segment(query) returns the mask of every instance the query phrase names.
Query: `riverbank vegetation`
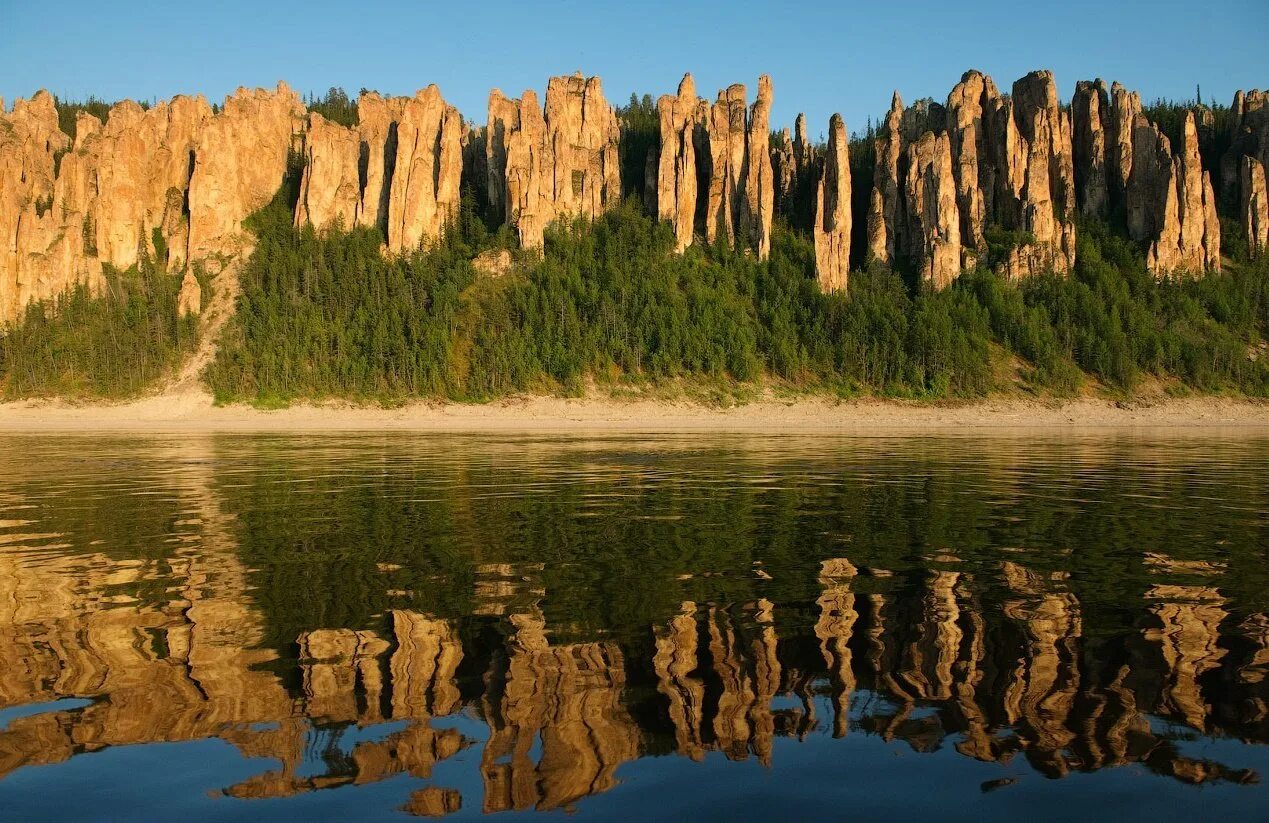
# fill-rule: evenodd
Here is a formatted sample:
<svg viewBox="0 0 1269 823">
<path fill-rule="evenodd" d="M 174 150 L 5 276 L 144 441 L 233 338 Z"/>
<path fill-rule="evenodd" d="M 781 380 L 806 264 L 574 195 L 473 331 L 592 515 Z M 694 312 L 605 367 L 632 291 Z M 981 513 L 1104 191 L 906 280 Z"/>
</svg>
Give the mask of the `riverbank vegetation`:
<svg viewBox="0 0 1269 823">
<path fill-rule="evenodd" d="M 669 227 L 655 223 L 632 201 L 596 222 L 558 226 L 548 233 L 543 254 L 516 253 L 512 273 L 497 278 L 478 273 L 471 258 L 507 240 L 489 233 L 471 208 L 443 244 L 398 258 L 383 257 L 379 232 L 366 228 L 320 234 L 293 227 L 286 195 L 282 195 L 251 221 L 260 241 L 243 272 L 239 309 L 206 377 L 218 401 L 276 405 L 302 399 L 346 398 L 392 403 L 418 397 L 478 402 L 519 392 L 578 394 L 593 386 L 613 388 L 699 381 L 734 386 L 773 382 L 796 392 L 886 396 L 927 400 L 980 397 L 1002 390 L 1068 397 L 1091 389 L 1127 395 L 1149 381 L 1181 393 L 1190 391 L 1269 396 L 1269 361 L 1257 355 L 1269 331 L 1269 277 L 1264 264 L 1234 263 L 1221 275 L 1159 280 L 1147 272 L 1140 249 L 1099 222 L 1081 225 L 1077 269 L 1068 277 L 1044 276 L 1012 284 L 986 270 L 968 272 L 950 289 L 929 294 L 879 266 L 852 274 L 848 295 L 820 295 L 813 280 L 813 250 L 808 239 L 777 223 L 769 262 L 721 249 L 695 246 L 676 256 Z"/>
<path fill-rule="evenodd" d="M 177 306 L 182 280 L 148 259 L 126 271 L 106 270 L 101 288 L 95 292 L 82 283 L 55 299 L 29 304 L 22 322 L 0 334 L 0 398 L 9 399 L 56 396 L 88 400 L 117 400 L 138 396 L 175 371 L 184 358 L 193 351 L 197 341 L 198 325 L 194 317 L 179 318 Z"/>
</svg>

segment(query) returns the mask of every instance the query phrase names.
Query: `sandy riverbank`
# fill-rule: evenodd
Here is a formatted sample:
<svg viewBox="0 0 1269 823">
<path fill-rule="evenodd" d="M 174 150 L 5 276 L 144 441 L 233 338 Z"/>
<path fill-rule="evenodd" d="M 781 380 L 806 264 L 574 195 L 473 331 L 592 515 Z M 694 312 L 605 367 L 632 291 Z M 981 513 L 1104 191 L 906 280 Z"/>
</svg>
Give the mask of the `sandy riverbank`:
<svg viewBox="0 0 1269 823">
<path fill-rule="evenodd" d="M 599 432 L 608 431 L 687 432 L 697 431 L 789 433 L 882 431 L 943 432 L 1069 428 L 1128 428 L 1194 430 L 1232 429 L 1269 433 L 1269 404 L 1211 397 L 1123 403 L 1097 399 L 1082 399 L 1059 403 L 1008 398 L 953 405 L 912 404 L 878 400 L 836 401 L 830 399 L 764 400 L 722 409 L 683 402 L 523 397 L 476 405 L 421 403 L 395 408 L 363 407 L 341 404 L 303 405 L 272 411 L 241 406 L 217 407 L 201 392 L 148 398 L 127 404 L 82 406 L 55 401 L 30 401 L 0 404 L 0 432 L 187 431 L 293 432 L 320 431 L 518 432 Z"/>
</svg>

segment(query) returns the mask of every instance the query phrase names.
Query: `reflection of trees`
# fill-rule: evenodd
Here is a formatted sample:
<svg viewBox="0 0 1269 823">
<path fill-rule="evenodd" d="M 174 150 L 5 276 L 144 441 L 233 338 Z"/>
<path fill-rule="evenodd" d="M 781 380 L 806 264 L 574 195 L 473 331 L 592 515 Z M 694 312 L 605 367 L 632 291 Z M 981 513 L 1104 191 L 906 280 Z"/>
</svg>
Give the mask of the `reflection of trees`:
<svg viewBox="0 0 1269 823">
<path fill-rule="evenodd" d="M 96 701 L 86 708 L 22 717 L 0 731 L 0 775 L 115 745 L 216 737 L 273 764 L 223 791 L 237 798 L 277 797 L 405 775 L 430 781 L 436 765 L 475 743 L 441 718 L 461 713 L 490 727 L 479 757 L 485 810 L 565 807 L 618 784 L 623 763 L 653 752 L 773 761 L 778 737 L 869 732 L 925 752 L 945 747 L 986 762 L 1016 759 L 1050 777 L 1132 763 L 1187 783 L 1251 780 L 1251 773 L 1186 756 L 1184 738 L 1192 733 L 1269 740 L 1269 617 L 1246 608 L 1236 589 L 1258 572 L 1158 554 L 1021 552 L 984 562 L 977 504 L 931 478 L 919 493 L 905 484 L 845 481 L 799 492 L 683 496 L 688 488 L 617 491 L 603 470 L 593 469 L 592 494 L 610 508 L 603 518 L 582 518 L 587 501 L 573 488 L 548 501 L 494 497 L 475 500 L 458 483 L 501 481 L 461 467 L 445 475 L 458 489 L 404 508 L 385 482 L 304 521 L 282 483 L 247 483 L 232 493 L 213 474 L 215 450 L 191 441 L 173 449 L 161 489 L 174 503 L 129 535 L 176 533 L 170 545 L 124 557 L 63 526 L 31 525 L 28 543 L 79 550 L 0 554 L 0 707 L 83 695 Z M 404 807 L 415 814 L 444 814 L 462 807 L 455 790 L 427 784 Z M 1018 497 L 1019 519 L 1053 519 L 1055 533 L 1079 528 L 1097 503 L 1072 516 Z M 911 560 L 911 541 L 967 547 Z M 849 560 L 818 536 L 831 529 L 852 537 Z M 679 520 L 637 519 L 651 504 L 674 509 Z M 752 573 L 758 555 L 783 559 L 765 579 Z M 1137 527 L 1115 520 L 1111 540 Z"/>
</svg>

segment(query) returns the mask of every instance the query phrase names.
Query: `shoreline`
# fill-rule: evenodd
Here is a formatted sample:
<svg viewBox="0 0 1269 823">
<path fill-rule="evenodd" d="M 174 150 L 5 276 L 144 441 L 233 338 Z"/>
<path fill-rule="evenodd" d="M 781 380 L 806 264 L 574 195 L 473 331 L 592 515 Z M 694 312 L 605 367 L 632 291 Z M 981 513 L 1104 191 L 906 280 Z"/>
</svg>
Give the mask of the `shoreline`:
<svg viewBox="0 0 1269 823">
<path fill-rule="evenodd" d="M 0 434 L 35 433 L 315 432 L 526 433 L 687 433 L 696 432 L 780 434 L 959 433 L 1025 432 L 1029 430 L 1165 430 L 1175 433 L 1269 433 L 1269 402 L 1215 397 L 1199 397 L 1120 402 L 1086 398 L 1062 401 L 1003 398 L 939 405 L 870 399 L 840 401 L 828 398 L 764 399 L 729 407 L 710 407 L 687 401 L 616 400 L 603 398 L 514 397 L 483 404 L 419 402 L 393 408 L 358 406 L 347 403 L 301 404 L 278 410 L 263 410 L 245 406 L 217 406 L 202 392 L 152 397 L 121 404 L 76 405 L 57 400 L 34 400 L 0 403 Z"/>
</svg>

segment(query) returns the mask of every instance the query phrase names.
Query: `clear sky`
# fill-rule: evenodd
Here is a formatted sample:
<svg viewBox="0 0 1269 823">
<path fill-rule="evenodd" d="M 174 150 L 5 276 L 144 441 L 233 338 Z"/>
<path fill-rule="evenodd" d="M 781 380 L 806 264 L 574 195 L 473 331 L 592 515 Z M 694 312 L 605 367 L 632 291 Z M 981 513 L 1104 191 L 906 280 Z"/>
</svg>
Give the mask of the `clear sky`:
<svg viewBox="0 0 1269 823">
<path fill-rule="evenodd" d="M 0 94 L 9 102 L 43 87 L 67 98 L 163 98 L 178 93 L 202 93 L 215 102 L 240 85 L 271 86 L 283 78 L 300 92 L 323 92 L 331 85 L 406 95 L 434 81 L 468 119 L 483 124 L 490 87 L 516 95 L 525 87 L 544 89 L 547 76 L 578 71 L 601 76 L 610 102 L 625 102 L 631 92 L 672 93 L 684 71 L 693 71 L 702 97 L 736 81 L 748 84 L 752 96 L 758 73 L 771 73 L 775 91 L 773 125 L 791 125 L 796 112 L 806 111 L 813 135 L 826 133 L 829 114 L 840 111 L 853 131 L 885 112 L 894 88 L 909 102 L 926 95 L 942 101 L 966 68 L 978 68 L 992 75 L 1003 89 L 1031 69 L 1052 68 L 1065 99 L 1077 80 L 1099 76 L 1141 91 L 1143 99 L 1190 99 L 1200 84 L 1204 98 L 1228 103 L 1237 88 L 1269 87 L 1269 0 L 1030 0 L 868 0 L 860 3 L 822 0 L 699 2 L 688 0 L 476 0 L 363 0 L 356 2 L 249 0 L 142 2 L 135 0 L 0 0 Z"/>
</svg>

